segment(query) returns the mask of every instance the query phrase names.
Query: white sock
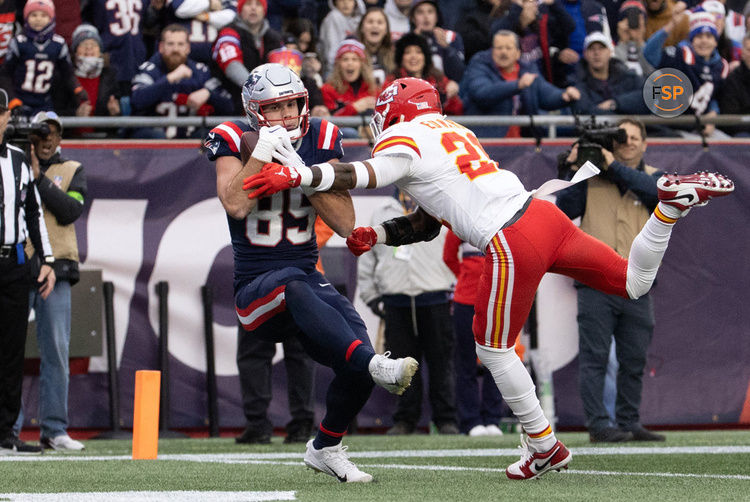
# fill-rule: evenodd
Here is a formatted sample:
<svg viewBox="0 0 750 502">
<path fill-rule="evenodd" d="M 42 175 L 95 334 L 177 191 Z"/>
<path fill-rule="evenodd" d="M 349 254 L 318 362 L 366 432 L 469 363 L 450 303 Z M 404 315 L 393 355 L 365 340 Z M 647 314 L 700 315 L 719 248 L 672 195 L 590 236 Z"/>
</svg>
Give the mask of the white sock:
<svg viewBox="0 0 750 502">
<path fill-rule="evenodd" d="M 550 424 L 543 412 L 535 392 L 535 387 L 528 372 L 513 348 L 502 350 L 490 350 L 477 344 L 476 351 L 481 362 L 490 371 L 497 386 L 506 402 L 520 422 L 527 434 L 535 434 L 543 432 L 549 428 Z M 546 451 L 553 447 L 557 440 L 553 432 L 539 438 L 529 438 L 529 445 L 536 451 Z"/>
<path fill-rule="evenodd" d="M 683 212 L 675 207 L 660 202 L 656 209 L 634 240 L 631 246 L 628 262 L 626 288 L 630 298 L 635 299 L 647 293 L 651 288 L 668 245 L 674 223 Z"/>
</svg>

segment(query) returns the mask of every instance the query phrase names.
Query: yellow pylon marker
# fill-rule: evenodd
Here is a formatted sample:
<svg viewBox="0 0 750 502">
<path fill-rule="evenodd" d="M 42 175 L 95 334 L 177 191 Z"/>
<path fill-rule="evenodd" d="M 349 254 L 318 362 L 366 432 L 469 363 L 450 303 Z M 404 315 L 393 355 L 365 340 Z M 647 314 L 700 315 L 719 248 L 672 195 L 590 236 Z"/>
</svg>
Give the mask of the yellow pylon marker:
<svg viewBox="0 0 750 502">
<path fill-rule="evenodd" d="M 159 422 L 160 392 L 160 382 L 161 378 L 160 371 L 146 370 L 136 370 L 133 428 L 132 456 L 133 460 L 142 459 L 156 459 L 158 452 Z"/>
</svg>

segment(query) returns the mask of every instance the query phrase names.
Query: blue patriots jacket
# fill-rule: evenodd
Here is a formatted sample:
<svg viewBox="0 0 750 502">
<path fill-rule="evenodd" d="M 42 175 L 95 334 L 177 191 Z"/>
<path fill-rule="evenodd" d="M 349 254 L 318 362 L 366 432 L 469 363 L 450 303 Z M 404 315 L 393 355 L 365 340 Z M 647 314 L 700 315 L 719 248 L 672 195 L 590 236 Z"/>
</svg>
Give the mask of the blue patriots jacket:
<svg viewBox="0 0 750 502">
<path fill-rule="evenodd" d="M 230 94 L 222 88 L 218 79 L 212 77 L 208 68 L 205 64 L 195 62 L 189 59 L 185 63 L 192 71 L 192 77 L 170 84 L 166 76 L 168 72 L 159 53 L 155 53 L 150 60 L 142 64 L 139 69 L 139 73 L 134 77 L 131 92 L 131 104 L 134 115 L 146 115 L 153 116 L 158 115 L 169 116 L 208 115 L 231 115 L 233 111 L 232 98 Z M 205 88 L 211 93 L 207 102 L 197 110 L 191 110 L 186 104 L 190 93 Z"/>
<path fill-rule="evenodd" d="M 235 292 L 263 273 L 293 266 L 309 274 L 314 270 L 318 259 L 318 251 L 314 229 L 316 212 L 300 188 L 278 192 L 270 197 L 260 198 L 256 207 L 243 221 L 227 216 L 234 256 L 234 288 Z M 337 126 L 323 119 L 311 117 L 309 131 L 302 139 L 297 152 L 307 166 L 343 157 L 342 134 Z M 208 159 L 212 161 L 224 156 L 232 156 L 240 160 L 240 139 L 243 133 L 252 129 L 245 121 L 236 120 L 224 122 L 210 131 L 204 143 Z"/>
</svg>

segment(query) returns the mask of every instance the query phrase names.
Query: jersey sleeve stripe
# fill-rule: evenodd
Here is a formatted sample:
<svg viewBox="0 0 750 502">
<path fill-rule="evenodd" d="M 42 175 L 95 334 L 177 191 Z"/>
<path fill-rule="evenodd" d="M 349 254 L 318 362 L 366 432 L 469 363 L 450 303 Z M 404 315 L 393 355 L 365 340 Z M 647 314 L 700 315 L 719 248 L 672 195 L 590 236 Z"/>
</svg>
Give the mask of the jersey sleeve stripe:
<svg viewBox="0 0 750 502">
<path fill-rule="evenodd" d="M 336 142 L 339 136 L 339 129 L 335 124 L 329 123 L 329 127 L 330 126 L 332 130 L 329 149 L 333 150 L 335 148 Z"/>
<path fill-rule="evenodd" d="M 415 151 L 417 155 L 421 158 L 421 152 L 416 144 L 413 139 L 407 137 L 401 136 L 395 136 L 386 139 L 377 144 L 373 149 L 372 153 L 373 155 L 387 148 L 398 145 L 408 147 Z"/>
<path fill-rule="evenodd" d="M 333 133 L 334 128 L 332 124 L 324 120 L 321 124 L 322 126 L 319 132 L 318 137 L 318 149 L 333 149 L 333 139 L 335 139 Z"/>
<path fill-rule="evenodd" d="M 241 137 L 243 133 L 243 131 L 238 125 L 233 122 L 226 122 L 222 124 L 228 126 L 232 129 L 233 129 L 238 136 Z"/>
<path fill-rule="evenodd" d="M 220 135 L 224 138 L 233 152 L 239 152 L 240 144 L 240 139 L 241 131 L 237 131 L 225 123 L 215 126 L 214 131 Z"/>
</svg>

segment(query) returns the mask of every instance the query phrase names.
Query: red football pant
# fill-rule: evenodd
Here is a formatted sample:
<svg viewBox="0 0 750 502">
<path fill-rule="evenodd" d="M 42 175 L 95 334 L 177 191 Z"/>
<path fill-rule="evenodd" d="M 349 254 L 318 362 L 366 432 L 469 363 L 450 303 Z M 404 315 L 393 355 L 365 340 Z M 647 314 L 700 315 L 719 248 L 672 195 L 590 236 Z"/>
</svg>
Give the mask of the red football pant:
<svg viewBox="0 0 750 502">
<path fill-rule="evenodd" d="M 609 246 L 580 230 L 554 204 L 543 200 L 533 199 L 522 217 L 512 225 L 498 232 L 487 247 L 482 276 L 480 282 L 473 327 L 475 339 L 480 345 L 504 349 L 513 347 L 529 313 L 539 284 L 544 274 L 550 272 L 562 274 L 608 294 L 614 294 L 629 298 L 626 290 L 627 270 L 627 260 L 619 255 Z"/>
</svg>

